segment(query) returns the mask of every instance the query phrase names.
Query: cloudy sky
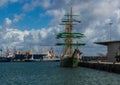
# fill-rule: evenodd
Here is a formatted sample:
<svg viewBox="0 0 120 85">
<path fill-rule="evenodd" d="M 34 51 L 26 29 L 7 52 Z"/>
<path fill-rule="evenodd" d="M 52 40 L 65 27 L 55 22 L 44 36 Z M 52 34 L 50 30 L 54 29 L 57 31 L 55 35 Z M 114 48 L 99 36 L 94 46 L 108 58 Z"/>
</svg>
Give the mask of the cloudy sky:
<svg viewBox="0 0 120 85">
<path fill-rule="evenodd" d="M 64 18 L 64 14 L 69 12 L 69 7 L 72 6 L 74 14 L 79 14 L 80 16 L 76 19 L 83 21 L 75 26 L 74 27 L 74 31 L 76 31 L 84 34 L 87 36 L 83 39 L 78 41 L 82 42 L 86 42 L 86 46 L 80 47 L 80 48 L 84 54 L 85 55 L 96 55 L 100 53 L 106 54 L 106 47 L 93 44 L 93 42 L 102 41 L 108 41 L 109 39 L 110 27 L 109 23 L 111 22 L 113 23 L 111 27 L 112 33 L 111 32 L 112 38 L 112 40 L 120 40 L 119 35 L 120 37 L 120 4 L 120 0 L 0 0 L 0 48 L 4 49 L 7 47 L 11 49 L 11 50 L 15 47 L 18 49 L 26 49 L 30 47 L 33 48 L 40 49 L 41 44 L 42 45 L 55 45 L 55 43 L 59 41 L 55 39 L 55 35 L 60 32 L 64 31 L 64 27 L 59 25 L 61 23 L 61 19 Z"/>
</svg>

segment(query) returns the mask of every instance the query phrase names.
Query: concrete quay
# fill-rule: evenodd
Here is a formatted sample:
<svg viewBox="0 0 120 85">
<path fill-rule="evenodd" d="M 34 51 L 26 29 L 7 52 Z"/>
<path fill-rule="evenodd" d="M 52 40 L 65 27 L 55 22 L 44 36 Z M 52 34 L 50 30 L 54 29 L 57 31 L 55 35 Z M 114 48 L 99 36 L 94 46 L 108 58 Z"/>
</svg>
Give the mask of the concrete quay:
<svg viewBox="0 0 120 85">
<path fill-rule="evenodd" d="M 95 69 L 109 72 L 116 73 L 120 74 L 120 61 L 119 63 L 117 62 L 104 62 L 90 61 L 85 62 L 87 61 L 82 61 L 84 62 L 79 62 L 79 66 L 81 67 L 85 67 Z"/>
</svg>

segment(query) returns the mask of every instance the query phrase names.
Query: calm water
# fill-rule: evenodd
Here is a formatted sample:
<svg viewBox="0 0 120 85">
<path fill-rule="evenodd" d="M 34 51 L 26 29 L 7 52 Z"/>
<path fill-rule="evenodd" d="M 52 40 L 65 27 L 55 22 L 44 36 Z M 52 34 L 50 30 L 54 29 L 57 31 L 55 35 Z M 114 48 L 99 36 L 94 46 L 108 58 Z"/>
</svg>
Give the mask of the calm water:
<svg viewBox="0 0 120 85">
<path fill-rule="evenodd" d="M 65 68 L 59 67 L 59 63 L 57 62 L 14 62 L 10 63 L 0 63 L 0 85 L 120 85 L 120 75 L 106 72 L 99 71 L 91 69 L 83 68 L 81 67 L 72 69 L 70 68 Z"/>
</svg>

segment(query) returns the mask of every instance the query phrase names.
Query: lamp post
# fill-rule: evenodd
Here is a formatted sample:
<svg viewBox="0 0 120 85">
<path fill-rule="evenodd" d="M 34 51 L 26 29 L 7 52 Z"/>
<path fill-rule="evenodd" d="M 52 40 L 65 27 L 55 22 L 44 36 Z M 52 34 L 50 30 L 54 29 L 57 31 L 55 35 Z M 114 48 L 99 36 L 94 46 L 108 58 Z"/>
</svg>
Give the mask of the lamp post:
<svg viewBox="0 0 120 85">
<path fill-rule="evenodd" d="M 112 39 L 111 34 L 111 28 L 113 23 L 111 22 L 109 23 L 110 27 L 109 38 L 111 42 L 111 37 Z"/>
</svg>

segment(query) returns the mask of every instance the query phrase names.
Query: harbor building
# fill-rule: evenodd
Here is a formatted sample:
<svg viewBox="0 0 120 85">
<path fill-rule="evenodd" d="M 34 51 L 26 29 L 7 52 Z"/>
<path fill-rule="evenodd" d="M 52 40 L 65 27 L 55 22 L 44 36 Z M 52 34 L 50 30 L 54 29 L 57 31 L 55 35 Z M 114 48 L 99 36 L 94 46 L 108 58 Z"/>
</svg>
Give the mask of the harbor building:
<svg viewBox="0 0 120 85">
<path fill-rule="evenodd" d="M 112 61 L 110 62 L 116 61 L 116 60 L 115 56 L 119 53 L 117 52 L 120 52 L 120 41 L 106 41 L 102 42 L 95 42 L 95 44 L 97 44 L 107 46 L 107 56 L 106 54 L 107 58 L 107 61 Z"/>
</svg>

